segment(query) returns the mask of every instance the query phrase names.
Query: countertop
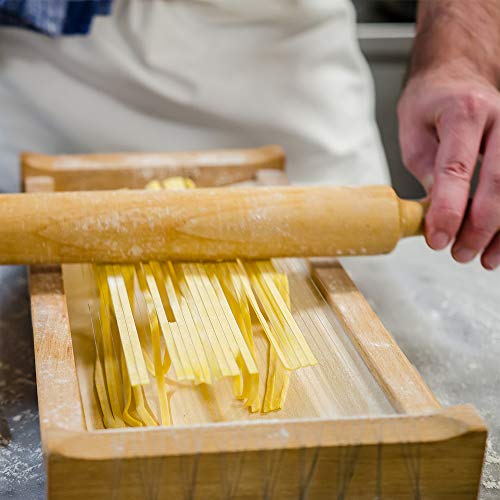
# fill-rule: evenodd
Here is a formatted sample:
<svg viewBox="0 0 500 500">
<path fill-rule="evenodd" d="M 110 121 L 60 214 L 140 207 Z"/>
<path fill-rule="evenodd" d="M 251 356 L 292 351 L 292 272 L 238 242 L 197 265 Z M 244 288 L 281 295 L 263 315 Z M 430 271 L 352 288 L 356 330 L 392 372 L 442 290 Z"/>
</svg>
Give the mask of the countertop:
<svg viewBox="0 0 500 500">
<path fill-rule="evenodd" d="M 489 272 L 482 270 L 477 262 L 464 266 L 457 265 L 445 252 L 437 253 L 428 250 L 421 238 L 402 242 L 392 255 L 345 259 L 343 263 L 405 353 L 420 372 L 444 406 L 465 403 L 473 403 L 487 422 L 490 430 L 489 449 L 484 469 L 481 500 L 492 500 L 500 497 L 500 409 L 498 389 L 500 382 L 500 272 Z M 44 499 L 44 476 L 39 434 L 32 338 L 26 277 L 24 267 L 2 267 L 0 273 L 0 413 L 7 420 L 12 436 L 10 446 L 0 448 L 0 499 Z"/>
</svg>

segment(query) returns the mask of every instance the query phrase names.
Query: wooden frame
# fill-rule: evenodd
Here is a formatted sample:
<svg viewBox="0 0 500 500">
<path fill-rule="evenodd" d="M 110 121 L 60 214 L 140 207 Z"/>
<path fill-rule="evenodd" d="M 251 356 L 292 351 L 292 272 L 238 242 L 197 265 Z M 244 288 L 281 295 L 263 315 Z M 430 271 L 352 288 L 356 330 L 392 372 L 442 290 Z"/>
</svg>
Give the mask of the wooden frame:
<svg viewBox="0 0 500 500">
<path fill-rule="evenodd" d="M 190 426 L 90 431 L 86 429 L 75 366 L 72 339 L 60 266 L 29 268 L 41 433 L 47 473 L 47 490 L 49 499 L 124 498 L 228 498 L 241 499 L 403 498 L 468 499 L 477 497 L 487 432 L 483 421 L 473 408 L 467 405 L 443 409 L 418 373 L 402 352 L 338 262 L 322 261 L 311 263 L 311 275 L 325 296 L 351 340 L 397 413 L 391 416 L 330 419 L 267 420 Z M 201 185 L 216 185 L 257 180 L 269 184 L 283 182 L 284 155 L 278 147 L 229 152 L 151 155 L 144 154 L 49 157 L 25 153 L 22 158 L 23 183 L 26 191 L 37 191 L 139 187 L 152 178 L 173 175 L 190 175 Z"/>
<path fill-rule="evenodd" d="M 197 152 L 163 153 L 144 154 L 140 153 L 122 153 L 87 155 L 63 155 L 55 157 L 32 153 L 24 153 L 21 158 L 22 180 L 34 177 L 50 177 L 54 183 L 53 190 L 58 191 L 115 189 L 119 184 L 121 188 L 142 188 L 151 180 L 176 176 L 189 176 L 199 186 L 222 186 L 246 181 L 255 177 L 256 172 L 262 169 L 271 170 L 283 170 L 285 159 L 283 150 L 278 146 L 272 145 L 249 150 L 217 150 Z"/>
</svg>

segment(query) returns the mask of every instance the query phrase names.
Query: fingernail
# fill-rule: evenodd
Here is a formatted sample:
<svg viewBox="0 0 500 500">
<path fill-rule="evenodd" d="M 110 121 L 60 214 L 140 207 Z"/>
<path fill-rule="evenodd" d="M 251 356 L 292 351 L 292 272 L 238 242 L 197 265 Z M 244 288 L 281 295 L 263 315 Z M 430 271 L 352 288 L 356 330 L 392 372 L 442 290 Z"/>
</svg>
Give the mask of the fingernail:
<svg viewBox="0 0 500 500">
<path fill-rule="evenodd" d="M 470 261 L 475 257 L 477 252 L 475 250 L 468 248 L 461 248 L 454 251 L 453 254 L 456 260 L 462 263 L 466 263 Z"/>
<path fill-rule="evenodd" d="M 489 270 L 494 270 L 498 267 L 500 266 L 500 255 L 496 255 L 491 257 L 485 262 L 484 263 L 484 267 Z"/>
<path fill-rule="evenodd" d="M 450 238 L 448 234 L 444 232 L 440 231 L 431 234 L 429 240 L 430 245 L 433 249 L 437 250 L 441 250 L 445 248 L 448 244 L 450 240 Z"/>
</svg>

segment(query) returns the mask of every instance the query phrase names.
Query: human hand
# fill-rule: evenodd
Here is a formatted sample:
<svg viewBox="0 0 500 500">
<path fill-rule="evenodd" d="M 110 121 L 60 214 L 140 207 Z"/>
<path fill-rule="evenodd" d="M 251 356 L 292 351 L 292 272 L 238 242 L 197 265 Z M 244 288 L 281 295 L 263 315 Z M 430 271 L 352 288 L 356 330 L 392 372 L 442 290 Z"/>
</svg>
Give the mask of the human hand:
<svg viewBox="0 0 500 500">
<path fill-rule="evenodd" d="M 431 249 L 442 250 L 453 240 L 452 254 L 456 261 L 464 263 L 471 261 L 477 254 L 482 253 L 481 262 L 484 268 L 492 270 L 500 265 L 500 93 L 488 79 L 479 76 L 471 69 L 451 67 L 439 67 L 415 75 L 410 78 L 398 104 L 399 131 L 403 160 L 407 168 L 423 185 L 431 201 L 426 218 L 426 238 Z M 472 177 L 480 154 L 482 158 L 477 189 L 469 208 L 467 208 Z"/>
</svg>

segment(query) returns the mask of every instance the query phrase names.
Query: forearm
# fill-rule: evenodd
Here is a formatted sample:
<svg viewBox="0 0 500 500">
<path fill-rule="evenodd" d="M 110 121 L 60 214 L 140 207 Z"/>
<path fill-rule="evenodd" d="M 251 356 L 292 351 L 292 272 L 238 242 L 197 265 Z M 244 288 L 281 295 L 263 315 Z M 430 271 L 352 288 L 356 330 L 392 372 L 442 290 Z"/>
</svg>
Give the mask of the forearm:
<svg viewBox="0 0 500 500">
<path fill-rule="evenodd" d="M 498 55 L 500 51 L 500 0 L 420 0 L 419 4 L 415 42 L 409 72 L 409 76 L 439 67 L 449 67 L 451 71 L 469 71 L 489 80 L 496 85 L 500 82 L 500 59 Z"/>
</svg>

